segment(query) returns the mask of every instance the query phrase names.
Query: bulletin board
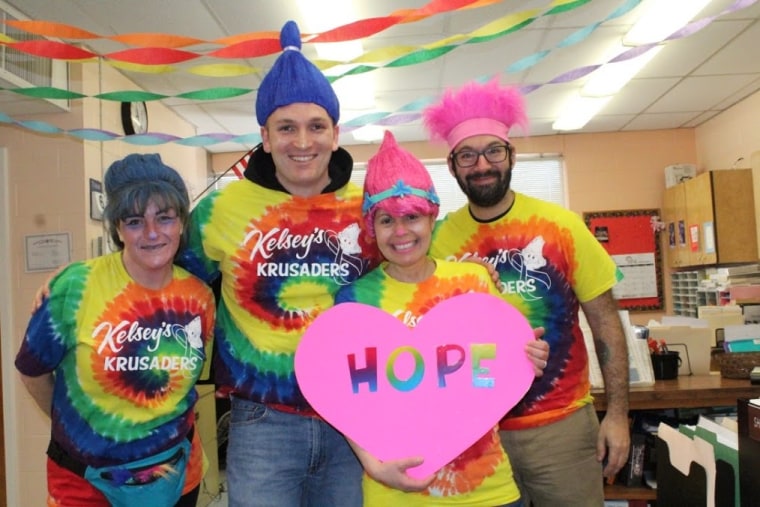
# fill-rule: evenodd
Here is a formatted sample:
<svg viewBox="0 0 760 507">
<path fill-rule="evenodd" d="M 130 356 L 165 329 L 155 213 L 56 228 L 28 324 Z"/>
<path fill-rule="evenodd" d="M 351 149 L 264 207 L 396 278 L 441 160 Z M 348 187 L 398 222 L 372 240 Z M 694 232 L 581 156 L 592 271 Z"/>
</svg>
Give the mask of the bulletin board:
<svg viewBox="0 0 760 507">
<path fill-rule="evenodd" d="M 624 278 L 613 288 L 613 294 L 619 302 L 620 308 L 632 311 L 642 311 L 659 310 L 663 309 L 661 254 L 659 238 L 652 225 L 653 221 L 659 220 L 660 213 L 659 209 L 642 209 L 638 210 L 626 210 L 591 212 L 583 212 L 583 218 L 588 228 L 614 260 Z"/>
</svg>

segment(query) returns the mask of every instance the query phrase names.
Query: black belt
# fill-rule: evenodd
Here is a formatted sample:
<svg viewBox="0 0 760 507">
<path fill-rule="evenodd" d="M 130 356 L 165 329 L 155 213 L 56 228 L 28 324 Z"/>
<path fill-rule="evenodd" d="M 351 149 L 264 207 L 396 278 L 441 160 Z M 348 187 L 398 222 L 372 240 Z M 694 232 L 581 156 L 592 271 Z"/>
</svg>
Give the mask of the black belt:
<svg viewBox="0 0 760 507">
<path fill-rule="evenodd" d="M 47 451 L 48 457 L 55 463 L 61 467 L 70 471 L 83 478 L 88 465 L 76 459 L 66 452 L 56 441 L 51 438 Z M 194 431 L 194 427 L 193 425 L 187 435 L 187 439 L 192 442 Z"/>
</svg>

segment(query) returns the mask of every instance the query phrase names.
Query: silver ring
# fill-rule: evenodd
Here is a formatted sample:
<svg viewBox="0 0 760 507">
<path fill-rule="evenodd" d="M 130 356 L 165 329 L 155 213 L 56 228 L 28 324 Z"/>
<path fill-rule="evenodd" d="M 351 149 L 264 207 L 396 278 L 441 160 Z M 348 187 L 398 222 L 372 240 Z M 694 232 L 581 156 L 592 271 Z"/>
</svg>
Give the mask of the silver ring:
<svg viewBox="0 0 760 507">
<path fill-rule="evenodd" d="M 548 364 L 547 360 L 544 360 L 544 363 L 542 369 L 545 369 L 546 368 Z"/>
</svg>

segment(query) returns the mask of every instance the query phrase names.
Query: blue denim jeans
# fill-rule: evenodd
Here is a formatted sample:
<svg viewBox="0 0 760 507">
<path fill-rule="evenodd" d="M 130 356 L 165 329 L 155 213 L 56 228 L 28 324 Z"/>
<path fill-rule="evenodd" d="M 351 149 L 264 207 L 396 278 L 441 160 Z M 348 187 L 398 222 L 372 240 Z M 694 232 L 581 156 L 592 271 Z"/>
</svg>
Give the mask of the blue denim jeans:
<svg viewBox="0 0 760 507">
<path fill-rule="evenodd" d="M 226 471 L 229 491 L 229 507 L 361 507 L 363 502 L 361 485 L 363 469 L 344 437 L 332 427 L 320 419 L 277 411 L 262 404 L 233 397 L 231 399 L 231 409 Z"/>
</svg>

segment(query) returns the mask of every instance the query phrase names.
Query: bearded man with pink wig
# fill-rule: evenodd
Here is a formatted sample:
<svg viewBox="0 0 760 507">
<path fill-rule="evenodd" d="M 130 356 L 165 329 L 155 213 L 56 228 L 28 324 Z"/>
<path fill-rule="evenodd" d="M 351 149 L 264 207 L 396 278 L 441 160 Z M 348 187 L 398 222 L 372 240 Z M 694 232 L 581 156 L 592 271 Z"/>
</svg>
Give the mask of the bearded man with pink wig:
<svg viewBox="0 0 760 507">
<path fill-rule="evenodd" d="M 434 257 L 457 261 L 477 256 L 491 263 L 499 274 L 501 298 L 519 309 L 534 328 L 543 327 L 551 352 L 543 376 L 537 378 L 522 401 L 507 414 L 500 424 L 502 443 L 510 458 L 516 480 L 527 504 L 539 507 L 603 506 L 603 476 L 613 476 L 627 461 L 630 439 L 628 425 L 628 359 L 625 336 L 611 289 L 619 279 L 616 265 L 575 212 L 513 191 L 510 186 L 516 151 L 508 136 L 512 126 L 527 126 L 523 97 L 517 89 L 500 85 L 497 78 L 483 84 L 473 82 L 445 92 L 440 101 L 424 110 L 423 119 L 433 141 L 443 141 L 449 146 L 448 168 L 469 200 L 467 205 L 443 218 L 436 227 L 430 253 Z M 589 378 L 589 363 L 578 312 L 582 309 L 590 327 L 605 383 L 608 408 L 600 423 L 593 406 Z"/>
</svg>

